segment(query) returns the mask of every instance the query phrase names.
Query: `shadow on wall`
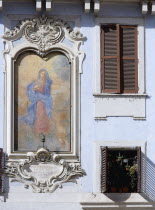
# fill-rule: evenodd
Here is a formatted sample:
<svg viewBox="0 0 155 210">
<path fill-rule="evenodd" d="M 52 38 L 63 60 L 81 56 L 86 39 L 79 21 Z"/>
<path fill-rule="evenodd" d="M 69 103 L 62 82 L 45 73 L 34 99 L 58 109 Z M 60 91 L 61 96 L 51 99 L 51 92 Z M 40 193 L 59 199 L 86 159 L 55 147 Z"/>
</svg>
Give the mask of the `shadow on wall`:
<svg viewBox="0 0 155 210">
<path fill-rule="evenodd" d="M 155 209 L 155 206 L 153 202 L 155 201 L 155 165 L 149 158 L 148 159 L 144 153 L 141 153 L 141 193 L 107 193 L 103 194 L 99 193 L 99 195 L 95 197 L 97 198 L 98 196 L 98 199 L 87 202 L 87 201 L 81 203 L 82 207 L 83 210 L 95 210 L 99 209 L 106 210 L 106 209 L 111 210 L 116 208 L 117 206 L 117 209 L 129 209 L 136 210 L 145 209 L 143 210 L 150 209 Z M 105 196 L 110 199 L 110 202 L 107 202 L 107 200 Z M 135 206 L 135 207 L 132 206 L 136 205 Z"/>
<path fill-rule="evenodd" d="M 142 184 L 145 186 L 145 190 L 144 191 L 147 196 L 153 201 L 155 201 L 155 163 L 153 163 L 150 159 L 146 157 L 147 158 L 143 157 L 143 156 L 141 157 L 145 158 L 146 162 L 146 170 L 145 175 L 146 173 L 145 180 L 143 181 L 146 181 Z"/>
</svg>

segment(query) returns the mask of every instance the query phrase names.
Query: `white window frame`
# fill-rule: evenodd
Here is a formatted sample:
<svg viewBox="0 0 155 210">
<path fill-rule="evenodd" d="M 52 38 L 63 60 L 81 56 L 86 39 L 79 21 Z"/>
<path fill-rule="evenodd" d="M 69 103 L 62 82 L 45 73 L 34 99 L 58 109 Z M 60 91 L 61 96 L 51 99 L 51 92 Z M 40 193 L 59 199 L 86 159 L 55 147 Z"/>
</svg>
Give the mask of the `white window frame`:
<svg viewBox="0 0 155 210">
<path fill-rule="evenodd" d="M 132 117 L 139 120 L 140 119 L 144 120 L 146 118 L 145 107 L 145 102 L 147 96 L 145 86 L 145 58 L 144 54 L 145 46 L 145 39 L 144 18 L 123 18 L 125 17 L 120 18 L 108 17 L 110 18 L 97 17 L 95 20 L 95 33 L 94 47 L 95 45 L 94 70 L 95 86 L 94 90 L 95 104 L 95 119 L 99 120 L 101 119 L 106 121 L 107 117 L 122 116 Z M 125 93 L 121 94 L 117 94 L 105 93 L 101 92 L 101 44 L 100 46 L 101 40 L 101 35 L 100 37 L 101 29 L 101 25 L 105 24 L 112 24 L 133 25 L 137 25 L 138 33 L 138 89 L 139 87 L 138 93 L 134 94 Z"/>
</svg>

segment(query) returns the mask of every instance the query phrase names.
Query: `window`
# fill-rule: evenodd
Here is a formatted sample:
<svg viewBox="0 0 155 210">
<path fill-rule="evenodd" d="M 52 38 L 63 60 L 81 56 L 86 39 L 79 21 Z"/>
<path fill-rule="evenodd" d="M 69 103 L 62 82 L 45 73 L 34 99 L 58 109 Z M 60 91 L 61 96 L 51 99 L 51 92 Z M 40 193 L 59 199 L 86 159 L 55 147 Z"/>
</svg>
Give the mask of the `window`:
<svg viewBox="0 0 155 210">
<path fill-rule="evenodd" d="M 140 159 L 141 153 L 141 149 L 140 147 L 132 148 L 114 148 L 102 147 L 101 151 L 102 157 L 102 170 L 101 177 L 101 191 L 105 193 L 105 192 L 112 193 L 125 193 L 140 192 L 140 166 L 141 162 Z"/>
<path fill-rule="evenodd" d="M 93 92 L 95 109 L 94 116 L 95 120 L 107 120 L 111 117 L 131 117 L 135 120 L 146 120 L 146 99 L 147 95 L 145 83 L 145 41 L 144 37 L 145 33 L 145 21 L 142 17 L 138 18 L 132 17 L 124 18 L 126 17 L 96 17 L 95 22 L 96 24 L 94 28 L 95 33 L 94 46 L 94 94 Z M 110 33 L 118 40 L 111 41 L 105 45 L 104 36 L 104 29 L 107 30 L 106 35 Z M 107 51 L 105 55 L 105 46 L 108 47 L 111 46 Z M 113 36 L 108 35 L 108 39 Z M 105 60 L 107 65 L 105 67 Z M 111 29 L 107 28 L 111 26 Z M 111 32 L 107 31 L 111 30 Z"/>
<path fill-rule="evenodd" d="M 131 26 L 116 24 L 114 25 L 102 25 L 101 28 L 101 67 L 102 71 L 101 74 L 101 84 L 102 92 L 107 93 L 138 93 L 138 64 L 137 41 L 137 26 Z"/>
<path fill-rule="evenodd" d="M 144 37 L 145 31 L 145 26 L 144 19 L 135 17 L 128 18 L 122 17 L 96 17 L 95 22 L 96 24 L 94 28 L 95 32 L 94 47 L 95 48 L 94 55 L 94 93 L 93 93 L 95 100 L 95 111 L 94 116 L 95 120 L 107 120 L 111 117 L 131 117 L 135 120 L 146 120 L 146 98 L 147 96 L 145 82 L 145 41 Z M 114 40 L 105 45 L 104 36 L 104 27 L 107 31 L 107 35 L 109 33 L 108 30 L 114 31 L 113 35 L 118 41 Z M 105 46 L 107 47 L 111 46 L 110 49 L 106 50 L 106 55 L 105 52 Z M 109 61 L 109 64 L 105 66 L 105 62 L 106 60 L 106 65 Z M 106 37 L 110 38 L 110 34 Z M 109 26 L 112 29 L 108 29 Z"/>
</svg>

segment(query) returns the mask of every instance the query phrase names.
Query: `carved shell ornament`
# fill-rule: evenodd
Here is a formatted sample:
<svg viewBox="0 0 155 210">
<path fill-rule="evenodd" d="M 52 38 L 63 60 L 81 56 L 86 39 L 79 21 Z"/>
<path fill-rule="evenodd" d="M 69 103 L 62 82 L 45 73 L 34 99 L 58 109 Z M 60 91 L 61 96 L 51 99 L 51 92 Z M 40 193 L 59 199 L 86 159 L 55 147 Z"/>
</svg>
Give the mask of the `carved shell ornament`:
<svg viewBox="0 0 155 210">
<path fill-rule="evenodd" d="M 36 154 L 32 152 L 27 153 L 28 159 L 20 162 L 9 162 L 7 163 L 5 173 L 13 179 L 10 181 L 16 181 L 24 183 L 26 188 L 32 187 L 33 191 L 33 192 L 42 193 L 50 192 L 51 193 L 55 191 L 58 187 L 62 187 L 62 184 L 66 182 L 75 182 L 77 181 L 73 178 L 76 176 L 81 176 L 86 175 L 84 171 L 79 164 L 80 163 L 69 163 L 66 161 L 60 158 L 59 155 L 53 153 L 51 154 L 48 150 L 47 148 L 40 148 L 36 153 Z"/>
<path fill-rule="evenodd" d="M 24 30 L 24 34 L 26 39 L 30 41 L 32 43 L 36 43 L 38 46 L 40 50 L 40 51 L 44 51 L 46 48 L 46 46 L 52 45 L 57 43 L 61 41 L 64 37 L 64 32 L 62 28 L 58 25 L 56 24 L 58 23 L 53 23 L 53 20 L 48 20 L 47 25 L 45 24 L 39 24 L 35 23 L 32 25 L 27 25 Z"/>
<path fill-rule="evenodd" d="M 12 30 L 7 31 L 4 35 L 2 39 L 10 41 L 16 40 L 22 37 L 23 36 L 30 42 L 37 45 L 38 46 L 38 50 L 41 52 L 47 51 L 51 46 L 62 41 L 65 37 L 65 29 L 69 38 L 72 40 L 80 41 L 84 40 L 84 39 L 83 35 L 79 32 L 75 32 L 71 29 L 69 25 L 62 20 L 55 20 L 51 18 L 44 15 L 41 16 L 33 19 L 27 19 L 21 22 L 21 24 L 16 27 Z"/>
</svg>

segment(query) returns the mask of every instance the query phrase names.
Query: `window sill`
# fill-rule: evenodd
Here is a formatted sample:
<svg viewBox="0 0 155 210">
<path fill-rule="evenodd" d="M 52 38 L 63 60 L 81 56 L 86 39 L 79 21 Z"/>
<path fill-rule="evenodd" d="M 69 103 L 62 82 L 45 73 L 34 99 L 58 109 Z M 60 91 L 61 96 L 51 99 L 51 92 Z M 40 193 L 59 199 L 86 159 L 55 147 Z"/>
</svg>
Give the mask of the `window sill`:
<svg viewBox="0 0 155 210">
<path fill-rule="evenodd" d="M 94 93 L 93 96 L 96 97 L 119 97 L 117 98 L 122 97 L 135 97 L 139 98 L 144 97 L 142 98 L 147 98 L 148 96 L 146 93 L 142 94 L 137 94 L 139 93 L 133 94 L 124 93 L 126 94 L 118 94 L 104 93 Z"/>
<path fill-rule="evenodd" d="M 113 208 L 122 209 L 133 209 L 131 208 L 138 209 L 145 209 L 149 207 L 149 209 L 154 209 L 154 202 L 152 202 L 148 199 L 146 197 L 144 193 L 118 193 L 117 195 L 114 193 L 103 193 L 105 194 L 97 193 L 93 193 L 94 197 L 92 195 L 87 197 L 87 199 L 83 199 L 81 203 L 83 209 L 89 210 L 105 209 L 115 209 Z"/>
<path fill-rule="evenodd" d="M 149 96 L 145 93 L 141 94 L 119 94 L 101 93 L 95 93 L 93 94 L 95 101 L 95 120 L 107 120 L 107 117 L 133 117 L 134 120 L 146 120 L 146 98 Z"/>
</svg>

